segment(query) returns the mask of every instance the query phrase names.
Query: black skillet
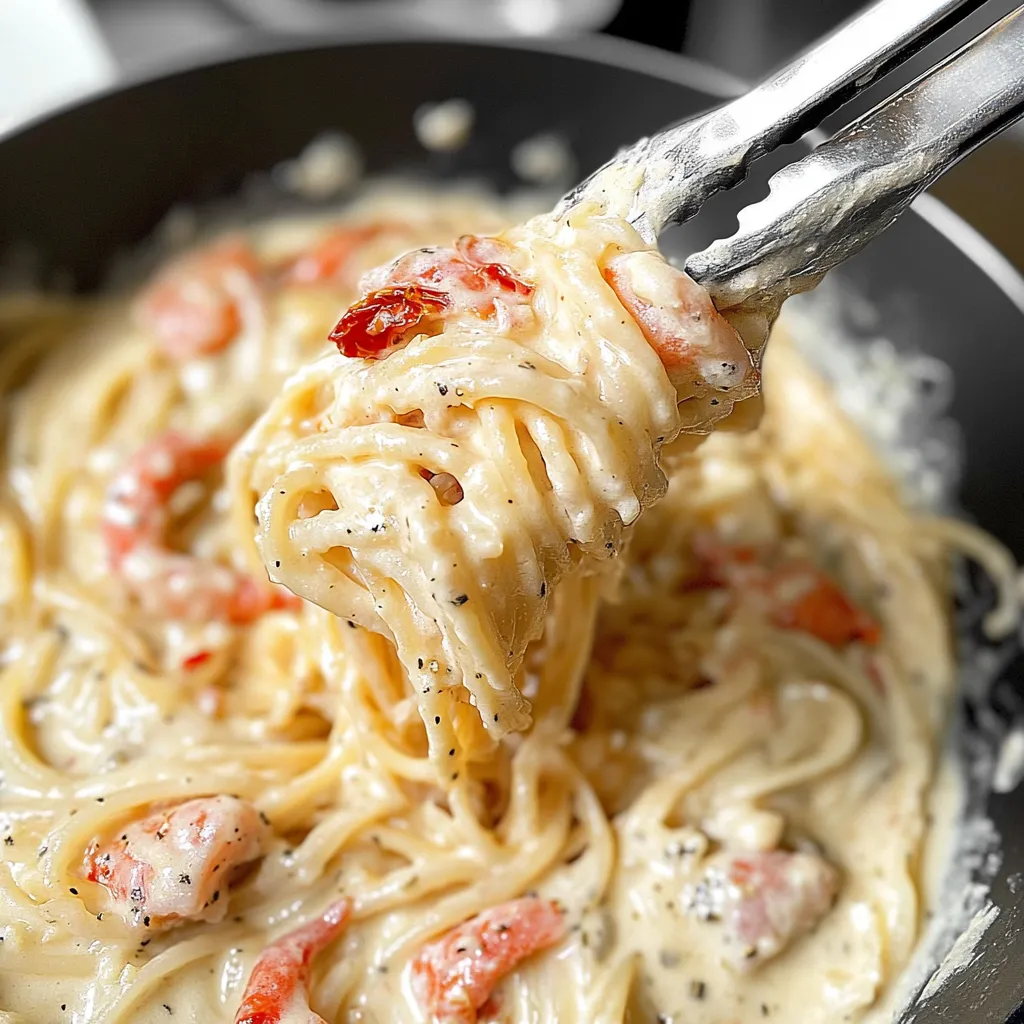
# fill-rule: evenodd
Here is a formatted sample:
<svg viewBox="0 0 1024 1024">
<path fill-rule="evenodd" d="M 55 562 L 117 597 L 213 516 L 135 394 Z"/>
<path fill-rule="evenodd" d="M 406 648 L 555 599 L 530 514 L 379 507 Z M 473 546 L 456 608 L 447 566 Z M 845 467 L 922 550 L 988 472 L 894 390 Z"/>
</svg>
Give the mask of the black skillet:
<svg viewBox="0 0 1024 1024">
<path fill-rule="evenodd" d="M 718 72 L 657 51 L 597 38 L 572 43 L 493 45 L 446 42 L 332 43 L 253 55 L 125 87 L 65 110 L 0 141 L 0 252 L 29 245 L 82 289 L 95 288 L 114 254 L 143 239 L 174 202 L 228 196 L 249 173 L 294 156 L 326 128 L 342 129 L 360 142 L 370 172 L 404 170 L 436 177 L 477 176 L 505 189 L 516 184 L 507 159 L 512 145 L 540 131 L 559 131 L 570 141 L 581 171 L 590 171 L 622 145 L 734 94 L 737 83 Z M 963 429 L 967 460 L 960 496 L 967 513 L 1024 557 L 1024 414 L 1024 282 L 971 230 L 946 211 L 932 208 L 904 218 L 837 274 L 852 292 L 871 301 L 898 346 L 933 354 L 949 364 L 957 377 L 952 413 Z M 991 898 L 1001 911 L 975 947 L 972 962 L 934 995 L 917 1001 L 902 1020 L 985 1024 L 1017 1019 L 1014 1010 L 1024 999 L 1024 928 L 1019 881 L 1024 870 L 1024 796 L 989 795 L 985 769 L 967 772 L 973 809 L 985 808 L 1001 837 L 1001 861 L 991 880 Z M 1011 719 L 1024 714 L 1024 664 L 1009 652 L 978 700 L 963 698 L 956 742 L 973 759 L 995 746 Z M 478 124 L 466 148 L 445 156 L 425 153 L 412 134 L 413 112 L 424 102 L 458 96 L 473 101 Z M 739 197 L 718 197 L 697 219 L 691 242 L 731 233 Z M 771 160 L 743 187 L 761 192 Z"/>
</svg>

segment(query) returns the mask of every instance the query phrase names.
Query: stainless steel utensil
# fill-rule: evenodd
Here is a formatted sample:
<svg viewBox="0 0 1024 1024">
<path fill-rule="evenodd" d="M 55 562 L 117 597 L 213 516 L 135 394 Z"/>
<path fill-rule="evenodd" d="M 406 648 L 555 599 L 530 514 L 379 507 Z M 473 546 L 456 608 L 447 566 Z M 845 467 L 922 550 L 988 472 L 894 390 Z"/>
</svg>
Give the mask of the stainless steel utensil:
<svg viewBox="0 0 1024 1024">
<path fill-rule="evenodd" d="M 772 318 L 787 296 L 814 286 L 828 270 L 858 251 L 905 210 L 916 195 L 968 153 L 1024 114 L 1024 10 L 1021 6 L 945 61 L 772 178 L 770 197 L 740 212 L 738 232 L 691 256 L 685 269 L 708 288 L 720 308 L 751 307 Z M 714 192 L 740 182 L 752 161 L 815 126 L 825 116 L 976 7 L 977 3 L 948 0 L 880 0 L 753 91 L 711 112 L 636 143 L 563 198 L 564 206 L 627 186 L 628 209 L 620 211 L 651 242 L 667 224 L 691 218 Z"/>
</svg>

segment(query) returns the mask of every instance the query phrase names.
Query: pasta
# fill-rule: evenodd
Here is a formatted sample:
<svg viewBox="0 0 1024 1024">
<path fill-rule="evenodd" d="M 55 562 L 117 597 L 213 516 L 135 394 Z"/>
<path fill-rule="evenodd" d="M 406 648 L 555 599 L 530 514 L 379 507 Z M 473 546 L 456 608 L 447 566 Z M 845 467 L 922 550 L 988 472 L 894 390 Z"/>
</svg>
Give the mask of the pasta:
<svg viewBox="0 0 1024 1024">
<path fill-rule="evenodd" d="M 260 548 L 272 579 L 343 618 L 389 637 L 415 687 L 434 756 L 452 769 L 447 753 L 489 754 L 488 738 L 472 731 L 471 703 L 493 740 L 529 725 L 529 706 L 513 682 L 529 643 L 539 638 L 553 590 L 567 574 L 600 574 L 623 546 L 623 531 L 666 490 L 658 454 L 684 427 L 703 431 L 756 389 L 757 374 L 741 341 L 688 279 L 649 251 L 626 222 L 583 203 L 563 221 L 544 214 L 498 238 L 462 237 L 456 250 L 427 249 L 403 258 L 370 281 L 369 314 L 392 317 L 398 300 L 415 336 L 404 348 L 341 362 L 332 354 L 295 376 L 234 455 L 241 519 L 259 494 Z M 648 337 L 669 335 L 676 349 L 661 358 Z M 685 345 L 676 318 L 700 340 Z M 427 294 L 437 308 L 407 310 Z M 364 347 L 387 336 L 365 331 Z M 639 323 L 623 304 L 643 309 Z M 455 496 L 438 491 L 439 478 Z"/>
<path fill-rule="evenodd" d="M 471 312 L 373 362 L 343 359 L 324 339 L 365 272 L 414 247 L 498 232 L 515 215 L 490 199 L 382 192 L 331 220 L 274 221 L 207 242 L 164 269 L 135 298 L 82 302 L 13 297 L 0 306 L 0 386 L 5 396 L 3 485 L 0 489 L 0 1017 L 5 1023 L 308 1020 L 309 1007 L 327 1021 L 680 1022 L 877 1020 L 914 946 L 927 900 L 921 870 L 937 750 L 954 675 L 948 607 L 948 554 L 962 549 L 1007 586 L 994 628 L 1015 617 L 1012 560 L 969 527 L 912 513 L 875 455 L 788 338 L 774 339 L 764 360 L 764 414 L 758 429 L 688 441 L 754 386 L 752 361 L 737 358 L 722 391 L 665 362 L 662 324 L 636 300 L 650 290 L 634 269 L 652 258 L 620 222 L 584 211 L 578 224 L 513 229 L 497 262 L 513 272 L 499 336 L 476 330 Z M 377 532 L 408 514 L 416 546 Z M 601 324 L 623 297 L 644 320 Z M 303 599 L 265 581 L 263 559 Z M 493 616 L 472 624 L 456 613 L 487 604 Z M 419 618 L 422 607 L 444 610 L 437 628 Z M 522 589 L 494 592 L 511 573 Z M 559 332 L 581 324 L 576 344 Z"/>
</svg>

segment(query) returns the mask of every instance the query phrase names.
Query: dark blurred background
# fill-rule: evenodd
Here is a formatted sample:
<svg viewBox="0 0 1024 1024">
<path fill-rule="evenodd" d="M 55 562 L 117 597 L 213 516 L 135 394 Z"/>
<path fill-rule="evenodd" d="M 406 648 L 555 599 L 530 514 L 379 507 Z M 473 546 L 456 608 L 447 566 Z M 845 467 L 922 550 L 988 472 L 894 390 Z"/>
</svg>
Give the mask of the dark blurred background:
<svg viewBox="0 0 1024 1024">
<path fill-rule="evenodd" d="M 858 0 L 473 0 L 0 0 L 0 128 L 26 113 L 29 99 L 39 108 L 49 100 L 120 77 L 144 75 L 155 70 L 241 50 L 255 37 L 314 35 L 447 34 L 469 36 L 543 36 L 602 32 L 697 57 L 752 83 L 863 6 Z M 1024 269 L 1024 202 L 1018 192 L 1024 176 L 1024 128 L 1018 127 L 972 156 L 933 190 Z M 988 0 L 983 9 L 884 83 L 873 99 L 880 99 L 899 79 L 907 80 L 1015 5 L 1016 0 Z M 21 108 L 11 107 L 10 98 L 21 95 L 26 101 Z M 86 54 L 72 52 L 84 42 Z"/>
</svg>

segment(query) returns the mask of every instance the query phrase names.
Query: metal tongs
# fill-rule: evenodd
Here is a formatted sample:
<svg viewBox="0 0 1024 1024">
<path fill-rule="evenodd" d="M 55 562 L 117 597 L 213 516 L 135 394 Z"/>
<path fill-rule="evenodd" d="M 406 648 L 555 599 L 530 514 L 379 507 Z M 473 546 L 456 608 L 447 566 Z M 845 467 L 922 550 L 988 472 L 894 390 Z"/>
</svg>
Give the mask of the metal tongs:
<svg viewBox="0 0 1024 1024">
<path fill-rule="evenodd" d="M 927 186 L 967 154 L 1024 115 L 1024 5 L 1009 14 L 944 61 L 770 179 L 770 196 L 740 212 L 738 232 L 689 257 L 684 269 L 708 289 L 719 308 L 752 309 L 773 320 L 786 297 L 813 288 L 828 271 L 858 251 L 894 221 Z M 817 126 L 821 120 L 980 5 L 983 0 L 879 0 L 764 83 L 730 103 L 634 144 L 568 194 L 560 204 L 563 209 L 585 198 L 607 198 L 626 187 L 628 210 L 618 210 L 652 243 L 667 225 L 691 218 L 712 194 L 741 182 L 751 162 Z"/>
</svg>

